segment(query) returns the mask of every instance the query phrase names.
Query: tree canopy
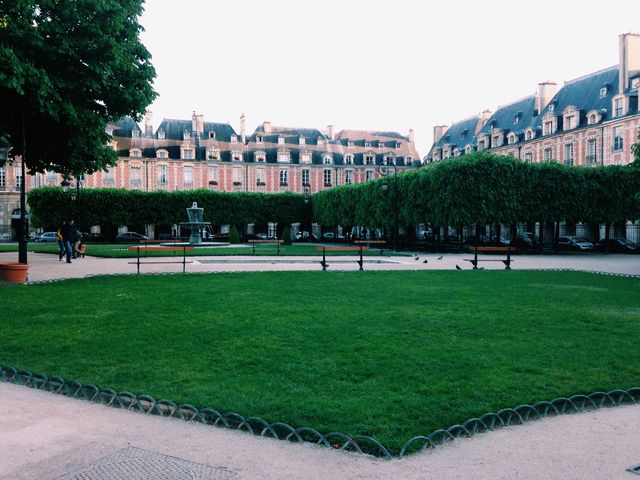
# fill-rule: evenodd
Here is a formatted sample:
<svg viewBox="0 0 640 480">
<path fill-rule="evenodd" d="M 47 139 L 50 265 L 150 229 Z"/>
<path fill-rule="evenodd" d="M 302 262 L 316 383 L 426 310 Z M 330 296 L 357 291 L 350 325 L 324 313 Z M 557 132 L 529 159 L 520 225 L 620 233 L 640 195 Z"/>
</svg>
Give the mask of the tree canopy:
<svg viewBox="0 0 640 480">
<path fill-rule="evenodd" d="M 150 84 L 155 76 L 150 54 L 140 41 L 139 34 L 144 30 L 137 21 L 143 10 L 142 0 L 0 0 L 0 136 L 8 136 L 12 156 L 22 154 L 23 119 L 26 135 L 26 166 L 33 172 L 52 170 L 71 175 L 91 173 L 116 162 L 115 152 L 107 145 L 110 138 L 106 131 L 107 123 L 128 115 L 138 118 L 157 95 Z"/>
</svg>

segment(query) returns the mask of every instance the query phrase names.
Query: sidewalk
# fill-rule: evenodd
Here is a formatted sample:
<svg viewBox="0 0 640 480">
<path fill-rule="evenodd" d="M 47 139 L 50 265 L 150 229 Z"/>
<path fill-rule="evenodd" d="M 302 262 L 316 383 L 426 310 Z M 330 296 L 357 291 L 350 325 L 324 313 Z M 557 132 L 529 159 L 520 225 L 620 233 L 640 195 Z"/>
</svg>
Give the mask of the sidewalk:
<svg viewBox="0 0 640 480">
<path fill-rule="evenodd" d="M 640 463 L 640 405 L 603 409 L 586 413 L 546 419 L 458 440 L 444 447 L 398 460 L 389 461 L 312 446 L 256 437 L 247 433 L 124 411 L 11 384 L 0 383 L 0 480 L 128 479 L 193 478 L 204 480 L 216 478 L 253 479 L 560 479 L 640 479 L 625 469 Z M 128 264 L 129 259 L 104 259 L 88 257 L 66 264 L 53 255 L 29 253 L 31 282 L 102 274 L 135 274 L 135 265 Z M 567 268 L 640 275 L 640 256 L 591 254 L 554 256 L 516 256 L 513 270 L 536 268 Z M 274 270 L 322 270 L 319 264 L 309 263 L 310 257 L 297 257 L 302 262 L 281 263 L 286 257 L 197 257 L 198 264 L 187 265 L 187 272 L 255 271 Z M 386 263 L 365 263 L 365 270 L 421 270 L 471 268 L 463 255 L 420 254 L 417 260 L 413 257 L 369 257 L 364 260 L 382 260 Z M 354 257 L 331 257 L 329 271 L 358 268 Z M 143 265 L 143 273 L 180 272 L 183 265 Z M 138 468 L 139 477 L 123 474 L 117 468 Z M 15 261 L 17 253 L 0 253 L 0 261 Z M 486 268 L 504 268 L 500 262 L 488 262 Z M 191 475 L 170 472 L 204 472 Z M 335 263 L 347 259 L 351 263 Z"/>
</svg>

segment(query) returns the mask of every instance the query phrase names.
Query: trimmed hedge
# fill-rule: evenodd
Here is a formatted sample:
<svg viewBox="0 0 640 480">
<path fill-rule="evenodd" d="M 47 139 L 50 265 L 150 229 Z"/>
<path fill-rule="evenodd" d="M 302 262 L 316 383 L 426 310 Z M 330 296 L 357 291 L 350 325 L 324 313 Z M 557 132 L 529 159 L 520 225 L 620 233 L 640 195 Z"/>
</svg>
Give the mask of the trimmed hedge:
<svg viewBox="0 0 640 480">
<path fill-rule="evenodd" d="M 204 220 L 216 225 L 227 224 L 243 225 L 243 224 L 275 222 L 287 224 L 304 220 L 308 217 L 303 195 L 288 193 L 279 194 L 214 192 L 206 190 L 197 190 L 170 192 L 160 191 L 147 192 L 135 190 L 98 188 L 81 190 L 79 201 L 74 201 L 58 187 L 42 187 L 29 192 L 28 200 L 32 216 L 31 223 L 37 227 L 60 225 L 64 219 L 78 216 L 77 208 L 81 209 L 81 225 L 171 225 L 187 220 L 186 209 L 195 202 L 204 209 Z"/>
<path fill-rule="evenodd" d="M 324 226 L 343 225 L 391 226 L 394 220 L 393 196 L 396 195 L 400 225 L 408 227 L 422 223 L 436 225 L 505 224 L 567 221 L 590 223 L 610 223 L 640 219 L 640 169 L 635 166 L 571 167 L 552 162 L 527 164 L 513 157 L 506 157 L 480 152 L 430 165 L 423 168 L 387 177 L 389 189 L 383 192 L 381 180 L 342 186 L 320 192 L 313 196 L 313 215 L 315 220 Z"/>
</svg>

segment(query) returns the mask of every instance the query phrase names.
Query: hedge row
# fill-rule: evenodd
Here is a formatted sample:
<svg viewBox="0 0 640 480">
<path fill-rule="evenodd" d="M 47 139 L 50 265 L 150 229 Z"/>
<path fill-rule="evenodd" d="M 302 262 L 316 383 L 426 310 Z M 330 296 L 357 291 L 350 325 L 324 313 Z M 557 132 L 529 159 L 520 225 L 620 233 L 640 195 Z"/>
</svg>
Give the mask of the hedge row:
<svg viewBox="0 0 640 480">
<path fill-rule="evenodd" d="M 60 187 L 42 187 L 30 192 L 28 200 L 32 216 L 32 225 L 36 227 L 45 227 L 58 225 L 66 218 L 81 218 L 82 226 L 99 225 L 171 225 L 188 220 L 186 210 L 194 202 L 204 209 L 204 220 L 216 225 L 227 224 L 263 224 L 270 221 L 285 224 L 300 221 L 310 216 L 309 207 L 305 204 L 303 196 L 295 194 L 229 193 L 198 190 L 170 192 L 160 191 L 147 192 L 121 189 L 82 189 L 79 200 L 73 201 L 69 193 L 64 193 Z"/>
<path fill-rule="evenodd" d="M 388 187 L 385 192 L 382 187 L 382 180 L 339 187 L 317 193 L 313 198 L 313 215 L 315 220 L 323 225 L 342 225 L 391 226 L 394 221 L 394 203 L 398 208 L 398 222 L 402 227 L 415 226 L 422 223 L 436 225 L 507 224 L 561 221 L 591 223 L 613 223 L 640 219 L 640 169 L 635 166 L 571 167 L 552 162 L 529 164 L 511 157 L 503 157 L 481 152 L 427 166 L 423 168 L 387 177 Z"/>
</svg>

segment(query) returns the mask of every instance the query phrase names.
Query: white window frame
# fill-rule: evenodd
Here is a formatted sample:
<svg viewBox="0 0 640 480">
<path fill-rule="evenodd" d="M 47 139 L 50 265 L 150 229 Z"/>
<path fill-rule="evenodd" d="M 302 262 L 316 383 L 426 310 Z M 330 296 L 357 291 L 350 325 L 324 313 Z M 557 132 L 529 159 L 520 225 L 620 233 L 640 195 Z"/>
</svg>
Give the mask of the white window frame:
<svg viewBox="0 0 640 480">
<path fill-rule="evenodd" d="M 288 186 L 288 169 L 280 169 L 279 174 L 279 182 L 280 186 Z"/>
<path fill-rule="evenodd" d="M 331 169 L 324 169 L 323 172 L 323 185 L 326 186 L 332 186 L 333 184 L 333 170 Z"/>
</svg>

